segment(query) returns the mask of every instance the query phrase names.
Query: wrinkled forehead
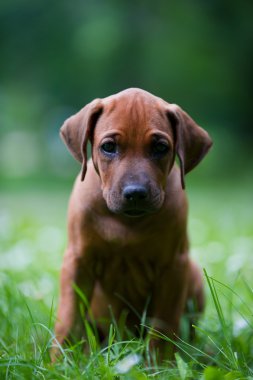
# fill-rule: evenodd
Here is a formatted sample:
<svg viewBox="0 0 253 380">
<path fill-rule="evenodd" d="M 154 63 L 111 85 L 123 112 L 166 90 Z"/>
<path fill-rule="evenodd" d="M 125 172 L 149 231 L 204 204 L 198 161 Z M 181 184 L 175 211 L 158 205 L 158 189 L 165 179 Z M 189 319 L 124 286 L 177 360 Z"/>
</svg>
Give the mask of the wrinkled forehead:
<svg viewBox="0 0 253 380">
<path fill-rule="evenodd" d="M 103 111 L 98 121 L 95 133 L 105 133 L 113 129 L 123 132 L 126 134 L 144 134 L 150 131 L 159 130 L 171 135 L 172 131 L 164 108 L 159 102 L 159 98 L 141 93 L 127 93 L 127 92 L 120 95 L 116 95 L 103 99 Z"/>
</svg>

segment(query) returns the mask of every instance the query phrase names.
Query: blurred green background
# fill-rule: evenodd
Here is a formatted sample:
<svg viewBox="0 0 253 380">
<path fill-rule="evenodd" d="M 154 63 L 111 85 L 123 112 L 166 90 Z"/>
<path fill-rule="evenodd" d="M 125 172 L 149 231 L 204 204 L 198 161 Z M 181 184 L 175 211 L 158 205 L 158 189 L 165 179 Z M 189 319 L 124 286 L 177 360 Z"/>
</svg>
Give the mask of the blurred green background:
<svg viewBox="0 0 253 380">
<path fill-rule="evenodd" d="M 59 128 L 64 119 L 96 97 L 104 97 L 128 87 L 140 87 L 181 106 L 202 126 L 209 131 L 215 141 L 213 151 L 194 178 L 204 180 L 235 182 L 235 177 L 249 177 L 252 172 L 252 100 L 251 95 L 253 71 L 253 33 L 252 22 L 253 4 L 250 0 L 242 3 L 224 0 L 204 1 L 192 0 L 186 1 L 139 1 L 63 0 L 59 2 L 22 0 L 2 0 L 0 6 L 0 108 L 0 171 L 1 189 L 22 188 L 69 183 L 79 168 L 63 145 L 58 136 Z"/>
<path fill-rule="evenodd" d="M 47 257 L 51 263 L 51 268 L 58 273 L 66 239 L 65 224 L 68 199 L 74 178 L 81 166 L 73 159 L 59 137 L 59 129 L 65 118 L 76 112 L 95 97 L 104 97 L 129 87 L 141 87 L 171 102 L 177 103 L 191 115 L 193 119 L 210 133 L 214 141 L 213 148 L 202 164 L 186 177 L 186 186 L 190 201 L 190 229 L 192 246 L 203 252 L 200 261 L 204 267 L 205 253 L 208 245 L 214 243 L 214 256 L 221 267 L 221 278 L 226 260 L 233 252 L 241 257 L 244 248 L 247 253 L 243 268 L 248 265 L 249 255 L 253 252 L 252 227 L 253 199 L 252 195 L 253 173 L 252 167 L 253 155 L 252 143 L 253 131 L 251 120 L 252 109 L 250 96 L 253 73 L 253 1 L 244 1 L 243 5 L 237 2 L 221 1 L 139 1 L 63 0 L 59 2 L 22 0 L 2 0 L 0 4 L 0 79 L 0 216 L 2 267 L 12 271 L 14 262 L 21 263 L 20 270 L 29 269 L 28 251 L 34 252 L 32 260 L 43 262 L 36 255 L 42 252 L 44 263 Z M 241 240 L 243 248 L 239 250 L 237 238 Z M 216 267 L 214 272 L 217 276 L 220 271 Z M 212 264 L 206 267 L 212 272 Z"/>
<path fill-rule="evenodd" d="M 229 320 L 233 321 L 233 337 L 243 342 L 238 352 L 249 352 L 249 358 L 253 355 L 248 339 L 252 334 L 252 325 L 248 325 L 242 315 L 242 298 L 247 305 L 252 305 L 253 199 L 252 99 L 253 71 L 253 2 L 248 0 L 242 2 L 225 0 L 140 1 L 64 0 L 58 1 L 40 0 L 1 0 L 0 5 L 0 266 L 0 311 L 1 337 L 0 357 L 7 358 L 12 355 L 32 357 L 29 319 L 53 327 L 48 321 L 53 298 L 53 315 L 57 301 L 59 272 L 66 240 L 65 228 L 67 203 L 74 178 L 80 168 L 59 138 L 59 128 L 64 120 L 94 98 L 107 96 L 129 87 L 140 87 L 179 105 L 190 114 L 195 121 L 209 132 L 214 141 L 213 149 L 199 166 L 186 177 L 186 188 L 190 202 L 189 229 L 192 255 L 209 274 L 228 285 L 240 295 L 232 312 L 230 306 L 223 308 Z M 219 326 L 215 309 L 209 292 L 204 326 Z M 228 303 L 222 289 L 220 293 L 222 307 Z M 252 311 L 247 311 L 247 318 L 252 320 Z M 25 305 L 31 309 L 30 315 Z"/>
</svg>

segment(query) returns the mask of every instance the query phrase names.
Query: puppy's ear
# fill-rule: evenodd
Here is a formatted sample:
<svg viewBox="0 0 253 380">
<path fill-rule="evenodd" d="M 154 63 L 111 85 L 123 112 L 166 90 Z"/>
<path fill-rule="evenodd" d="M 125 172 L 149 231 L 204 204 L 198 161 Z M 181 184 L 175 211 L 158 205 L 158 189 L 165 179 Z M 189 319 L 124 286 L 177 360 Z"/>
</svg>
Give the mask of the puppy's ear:
<svg viewBox="0 0 253 380">
<path fill-rule="evenodd" d="M 174 104 L 170 104 L 168 108 L 168 116 L 172 126 L 175 137 L 175 147 L 176 153 L 179 159 L 180 164 L 181 178 L 182 188 L 185 188 L 184 175 L 191 171 L 205 156 L 212 145 L 212 141 L 207 132 L 196 124 L 192 118 L 178 106 Z"/>
<path fill-rule="evenodd" d="M 60 135 L 63 140 L 71 153 L 78 161 L 82 163 L 81 180 L 84 180 L 87 168 L 87 145 L 88 141 L 91 137 L 92 132 L 99 117 L 102 112 L 102 103 L 100 99 L 96 99 L 87 105 L 77 113 L 66 120 L 60 130 Z"/>
</svg>

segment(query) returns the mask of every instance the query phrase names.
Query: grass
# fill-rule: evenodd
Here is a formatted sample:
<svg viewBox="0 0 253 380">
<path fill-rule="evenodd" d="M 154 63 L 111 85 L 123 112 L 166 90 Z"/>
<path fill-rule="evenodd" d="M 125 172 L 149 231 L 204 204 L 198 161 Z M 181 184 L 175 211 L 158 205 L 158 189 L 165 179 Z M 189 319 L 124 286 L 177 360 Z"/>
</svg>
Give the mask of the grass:
<svg viewBox="0 0 253 380">
<path fill-rule="evenodd" d="M 253 292 L 252 283 L 253 223 L 251 203 L 251 183 L 237 183 L 212 186 L 189 184 L 190 216 L 191 255 L 201 264 L 205 271 L 207 302 L 205 314 L 196 327 L 196 340 L 193 345 L 189 344 L 182 320 L 182 339 L 178 340 L 178 351 L 174 361 L 159 366 L 148 351 L 148 338 L 140 340 L 130 336 L 127 340 L 122 340 L 117 326 L 112 323 L 107 347 L 99 347 L 87 322 L 86 327 L 91 354 L 85 356 L 79 344 L 63 351 L 62 360 L 55 364 L 50 363 L 49 352 L 53 338 L 53 328 L 58 295 L 58 281 L 62 255 L 66 241 L 65 224 L 65 216 L 69 189 L 46 191 L 1 192 L 0 231 L 1 246 L 0 259 L 0 379 L 169 379 L 218 380 L 253 379 Z M 150 331 L 150 335 L 159 335 L 160 339 L 168 340 L 167 336 L 161 336 L 155 331 Z"/>
</svg>

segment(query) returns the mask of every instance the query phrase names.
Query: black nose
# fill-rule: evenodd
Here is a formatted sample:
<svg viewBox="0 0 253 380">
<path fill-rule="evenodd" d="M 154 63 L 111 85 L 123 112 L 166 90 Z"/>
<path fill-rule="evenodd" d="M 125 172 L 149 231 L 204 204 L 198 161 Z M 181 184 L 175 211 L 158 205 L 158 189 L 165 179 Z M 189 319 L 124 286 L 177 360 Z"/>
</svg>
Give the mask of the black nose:
<svg viewBox="0 0 253 380">
<path fill-rule="evenodd" d="M 148 195 L 148 191 L 147 190 L 144 186 L 140 185 L 129 185 L 124 188 L 123 193 L 124 198 L 129 201 L 139 201 L 144 200 L 146 199 Z"/>
</svg>

